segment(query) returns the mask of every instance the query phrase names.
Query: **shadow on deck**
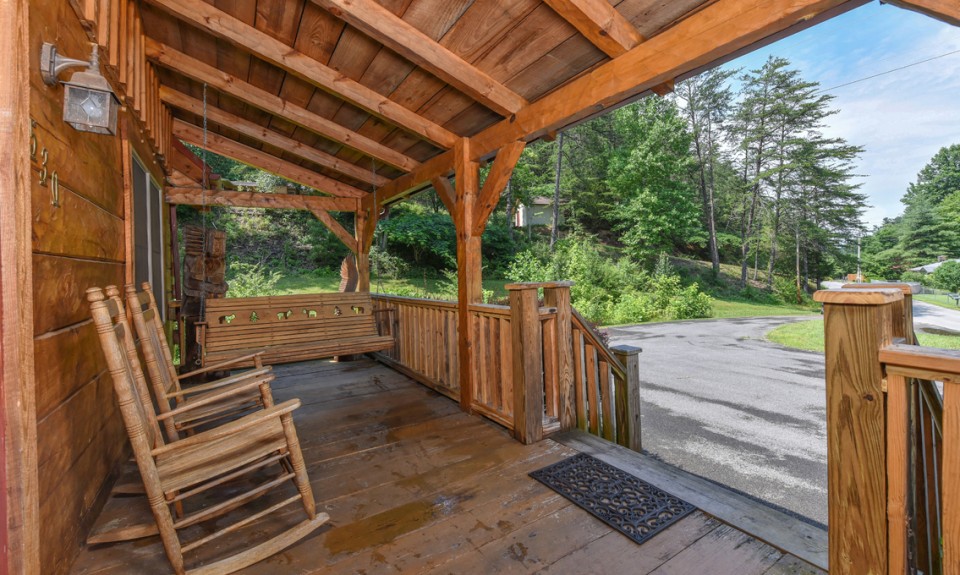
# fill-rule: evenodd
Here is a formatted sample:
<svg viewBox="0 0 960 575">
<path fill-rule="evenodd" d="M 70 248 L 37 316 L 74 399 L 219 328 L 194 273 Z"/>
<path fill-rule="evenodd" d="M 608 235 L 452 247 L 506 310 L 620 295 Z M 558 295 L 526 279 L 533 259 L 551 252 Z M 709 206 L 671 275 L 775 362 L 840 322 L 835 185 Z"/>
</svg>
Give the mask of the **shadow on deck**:
<svg viewBox="0 0 960 575">
<path fill-rule="evenodd" d="M 242 572 L 252 574 L 323 573 L 591 573 L 757 575 L 824 573 L 802 560 L 740 530 L 756 533 L 767 525 L 774 534 L 764 540 L 821 565 L 825 557 L 825 534 L 796 521 L 783 523 L 778 513 L 671 467 L 575 431 L 525 447 L 492 422 L 461 412 L 458 405 L 373 360 L 365 359 L 349 363 L 313 362 L 277 366 L 276 399 L 300 398 L 303 405 L 294 415 L 318 506 L 332 521 L 293 547 Z M 639 546 L 526 474 L 574 454 L 579 450 L 593 454 L 697 505 L 700 509 Z M 73 574 L 170 573 L 158 537 L 86 548 L 73 566 Z M 187 559 L 192 566 L 205 559 L 204 553 L 229 553 L 299 520 L 299 507 L 285 515 L 273 515 Z M 141 497 L 112 498 L 100 519 L 101 524 L 133 513 Z M 193 527 L 198 537 L 214 528 L 211 524 Z M 218 519 L 225 524 L 235 519 L 229 516 Z"/>
</svg>

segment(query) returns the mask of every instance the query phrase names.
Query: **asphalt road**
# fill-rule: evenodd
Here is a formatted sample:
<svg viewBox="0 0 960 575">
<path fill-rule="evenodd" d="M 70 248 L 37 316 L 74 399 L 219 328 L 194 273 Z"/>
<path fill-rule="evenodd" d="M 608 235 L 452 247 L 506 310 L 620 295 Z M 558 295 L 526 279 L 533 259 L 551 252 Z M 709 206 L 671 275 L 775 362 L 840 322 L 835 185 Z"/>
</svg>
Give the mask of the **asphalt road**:
<svg viewBox="0 0 960 575">
<path fill-rule="evenodd" d="M 915 328 L 921 329 L 925 327 L 952 331 L 960 333 L 960 309 L 956 310 L 949 309 L 923 302 L 915 299 L 913 303 L 914 319 Z"/>
<path fill-rule="evenodd" d="M 827 523 L 824 355 L 785 348 L 764 339 L 764 334 L 778 325 L 818 317 L 807 317 L 747 318 L 639 325 L 610 329 L 611 343 L 628 343 L 644 349 L 640 356 L 642 437 L 645 450 L 671 464 L 726 485 L 817 522 Z"/>
</svg>

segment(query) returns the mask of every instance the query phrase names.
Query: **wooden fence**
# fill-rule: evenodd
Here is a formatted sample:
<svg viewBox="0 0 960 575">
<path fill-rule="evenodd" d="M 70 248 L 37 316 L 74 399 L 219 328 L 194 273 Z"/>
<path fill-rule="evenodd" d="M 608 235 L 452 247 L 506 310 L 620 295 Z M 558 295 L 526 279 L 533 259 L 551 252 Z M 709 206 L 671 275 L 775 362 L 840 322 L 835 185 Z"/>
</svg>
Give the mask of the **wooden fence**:
<svg viewBox="0 0 960 575">
<path fill-rule="evenodd" d="M 830 572 L 848 574 L 960 574 L 960 381 L 960 352 L 918 347 L 913 329 L 911 287 L 902 284 L 882 286 L 869 284 L 816 293 L 816 299 L 824 303 L 826 339 L 830 553 Z"/>
<path fill-rule="evenodd" d="M 387 295 L 373 295 L 380 334 L 395 336 L 395 348 L 379 355 L 381 360 L 448 397 L 459 400 L 461 381 L 468 380 L 473 387 L 470 409 L 508 428 L 520 441 L 533 442 L 558 431 L 578 427 L 639 451 L 640 445 L 638 348 L 625 348 L 612 352 L 570 304 L 569 282 L 512 284 L 510 305 L 471 304 L 466 308 L 471 338 L 469 378 L 463 378 L 457 331 L 461 325 L 456 303 Z"/>
</svg>

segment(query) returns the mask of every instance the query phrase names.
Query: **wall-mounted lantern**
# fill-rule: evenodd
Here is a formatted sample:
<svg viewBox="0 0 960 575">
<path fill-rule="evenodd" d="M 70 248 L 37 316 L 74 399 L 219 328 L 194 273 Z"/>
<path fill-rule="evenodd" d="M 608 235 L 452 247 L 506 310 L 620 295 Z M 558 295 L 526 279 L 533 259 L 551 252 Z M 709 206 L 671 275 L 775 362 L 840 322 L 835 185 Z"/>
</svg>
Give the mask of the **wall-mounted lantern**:
<svg viewBox="0 0 960 575">
<path fill-rule="evenodd" d="M 98 46 L 93 45 L 90 61 L 65 58 L 57 54 L 57 49 L 53 44 L 44 43 L 41 50 L 40 66 L 43 79 L 47 85 L 56 86 L 59 81 L 57 77 L 63 70 L 73 67 L 86 66 L 87 70 L 74 73 L 68 81 L 64 81 L 64 120 L 77 130 L 112 135 L 116 134 L 117 122 L 117 113 L 120 103 L 107 81 L 100 73 L 99 64 Z"/>
</svg>

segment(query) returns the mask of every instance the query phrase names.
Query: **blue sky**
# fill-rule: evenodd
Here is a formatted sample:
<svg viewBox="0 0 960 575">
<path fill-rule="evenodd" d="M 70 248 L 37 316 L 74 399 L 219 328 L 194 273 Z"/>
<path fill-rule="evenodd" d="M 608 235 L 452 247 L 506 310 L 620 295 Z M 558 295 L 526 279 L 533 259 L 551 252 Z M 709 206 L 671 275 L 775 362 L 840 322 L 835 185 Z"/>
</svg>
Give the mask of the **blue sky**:
<svg viewBox="0 0 960 575">
<path fill-rule="evenodd" d="M 829 91 L 835 98 L 832 104 L 842 112 L 829 118 L 825 133 L 865 147 L 857 167 L 871 207 L 865 212 L 864 221 L 871 226 L 903 212 L 900 198 L 917 173 L 941 147 L 960 142 L 960 52 L 859 83 Z M 724 67 L 759 68 L 770 54 L 785 57 L 809 80 L 820 82 L 825 89 L 960 49 L 960 29 L 922 15 L 892 6 L 873 2 L 740 58 Z"/>
</svg>

